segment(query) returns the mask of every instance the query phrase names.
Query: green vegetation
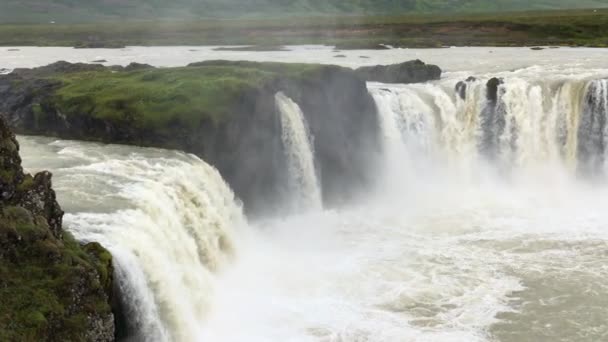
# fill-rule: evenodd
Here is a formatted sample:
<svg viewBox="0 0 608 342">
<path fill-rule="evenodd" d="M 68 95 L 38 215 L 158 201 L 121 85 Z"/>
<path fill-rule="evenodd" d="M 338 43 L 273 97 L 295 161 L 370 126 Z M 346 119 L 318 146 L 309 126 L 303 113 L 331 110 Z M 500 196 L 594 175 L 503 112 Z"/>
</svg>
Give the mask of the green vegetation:
<svg viewBox="0 0 608 342">
<path fill-rule="evenodd" d="M 523 46 L 546 45 L 587 46 L 606 46 L 608 42 L 608 9 L 589 10 L 513 12 L 494 14 L 462 14 L 383 16 L 297 17 L 274 19 L 221 20 L 215 19 L 196 21 L 135 21 L 69 25 L 52 24 L 30 25 L 19 24 L 11 25 L 0 25 L 0 46 L 36 45 L 41 46 L 118 47 L 128 45 L 258 45 L 257 49 L 276 49 L 285 44 L 320 44 L 335 45 L 341 49 L 364 48 L 376 48 L 381 44 L 405 47 L 478 46 Z"/>
<path fill-rule="evenodd" d="M 23 174 L 16 141 L 4 121 L 0 118 L 0 187 L 4 193 L 0 201 L 0 341 L 22 341 L 26 342 L 53 341 L 87 341 L 97 337 L 102 341 L 113 335 L 111 309 L 108 298 L 112 288 L 112 256 L 98 244 L 89 244 L 83 247 L 67 232 L 63 231 L 60 225 L 63 214 L 55 200 L 55 195 L 50 186 L 50 175 L 46 172 L 35 176 Z"/>
<path fill-rule="evenodd" d="M 98 303 L 87 297 L 96 291 L 103 291 L 108 284 L 108 260 L 94 260 L 82 248 L 69 233 L 65 233 L 62 240 L 57 239 L 51 233 L 44 217 L 32 217 L 31 213 L 20 207 L 5 207 L 0 213 L 0 244 L 4 249 L 0 255 L 0 285 L 0 341 L 39 341 L 41 337 L 67 341 L 81 341 L 86 334 L 87 325 L 84 313 L 89 312 L 97 315 L 110 314 L 110 307 L 106 302 Z M 95 270 L 105 270 L 106 277 L 101 282 L 95 275 Z M 84 307 L 83 312 L 75 312 L 78 305 Z M 57 322 L 61 322 L 61 326 L 56 326 Z"/>
<path fill-rule="evenodd" d="M 63 23 L 106 21 L 121 19 L 138 20 L 176 19 L 225 18 L 297 16 L 373 15 L 472 12 L 483 12 L 537 10 L 608 7 L 608 1 L 604 0 L 423 0 L 283 0 L 178 0 L 170 1 L 148 0 L 3 0 L 0 4 L 0 22 L 28 22 L 46 23 L 52 21 Z"/>
<path fill-rule="evenodd" d="M 174 124 L 181 124 L 190 127 L 199 125 L 201 121 L 209 119 L 217 122 L 230 115 L 232 107 L 243 92 L 254 89 L 278 77 L 303 77 L 306 73 L 320 67 L 315 65 L 297 64 L 231 62 L 206 62 L 197 66 L 161 69 L 152 69 L 129 72 L 114 72 L 108 71 L 74 73 L 57 76 L 63 85 L 53 98 L 54 104 L 64 115 L 89 115 L 114 122 L 127 123 L 135 128 L 160 128 Z"/>
</svg>

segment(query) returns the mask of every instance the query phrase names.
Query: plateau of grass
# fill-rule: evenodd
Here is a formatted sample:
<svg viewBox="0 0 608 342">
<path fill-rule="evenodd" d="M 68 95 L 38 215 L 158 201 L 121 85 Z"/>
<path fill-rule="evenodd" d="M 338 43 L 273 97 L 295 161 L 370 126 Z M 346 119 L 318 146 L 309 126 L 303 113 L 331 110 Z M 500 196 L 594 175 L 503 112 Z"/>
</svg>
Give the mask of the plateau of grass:
<svg viewBox="0 0 608 342">
<path fill-rule="evenodd" d="M 114 72 L 108 71 L 75 73 L 56 76 L 62 83 L 53 99 L 55 105 L 64 115 L 87 115 L 115 122 L 125 122 L 140 128 L 161 128 L 173 124 L 196 126 L 204 120 L 220 121 L 230 115 L 236 100 L 245 92 L 256 88 L 278 77 L 304 77 L 306 73 L 320 67 L 315 65 L 270 63 L 227 62 L 203 62 L 189 67 L 158 69 L 151 69 L 129 72 Z"/>
</svg>

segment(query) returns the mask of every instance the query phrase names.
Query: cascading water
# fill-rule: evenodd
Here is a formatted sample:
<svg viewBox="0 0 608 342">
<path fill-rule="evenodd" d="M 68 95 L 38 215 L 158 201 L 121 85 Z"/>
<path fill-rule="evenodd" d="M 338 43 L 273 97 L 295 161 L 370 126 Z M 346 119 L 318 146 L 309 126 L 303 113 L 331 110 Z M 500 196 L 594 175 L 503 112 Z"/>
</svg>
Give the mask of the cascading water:
<svg viewBox="0 0 608 342">
<path fill-rule="evenodd" d="M 233 256 L 235 249 L 235 230 L 245 225 L 245 219 L 234 196 L 217 171 L 196 157 L 179 153 L 114 146 L 107 147 L 73 142 L 58 142 L 42 146 L 46 149 L 56 149 L 62 166 L 56 173 L 55 189 L 62 195 L 62 204 L 69 213 L 65 217 L 65 224 L 79 240 L 100 242 L 112 252 L 116 268 L 117 280 L 136 341 L 197 341 L 200 335 L 199 326 L 205 320 L 215 288 L 216 274 Z M 46 152 L 40 151 L 37 155 L 42 156 Z M 36 162 L 45 163 L 37 158 Z"/>
<path fill-rule="evenodd" d="M 322 197 L 320 187 L 315 168 L 313 143 L 302 111 L 298 105 L 283 93 L 279 92 L 275 96 L 276 107 L 280 113 L 280 117 L 282 130 L 282 139 L 285 152 L 287 158 L 288 174 L 291 200 L 293 201 L 292 205 L 294 210 L 313 210 L 322 208 Z"/>
<path fill-rule="evenodd" d="M 605 170 L 606 163 L 606 154 L 608 150 L 605 145 L 608 144 L 608 128 L 606 124 L 608 113 L 608 80 L 600 80 L 592 82 L 588 87 L 588 90 L 584 100 L 585 101 L 581 119 L 579 121 L 577 153 L 582 166 L 587 174 Z"/>
<path fill-rule="evenodd" d="M 606 120 L 608 104 L 607 80 L 561 80 L 542 82 L 516 78 L 502 80 L 494 79 L 494 89 L 484 81 L 471 79 L 454 87 L 453 83 L 401 86 L 371 85 L 370 90 L 376 101 L 381 119 L 381 128 L 385 135 L 387 153 L 404 148 L 410 153 L 440 155 L 439 159 L 456 161 L 463 166 L 480 159 L 485 159 L 503 169 L 520 169 L 546 164 L 559 164 L 570 170 L 603 172 L 606 149 Z M 406 158 L 402 155 L 392 158 Z"/>
</svg>

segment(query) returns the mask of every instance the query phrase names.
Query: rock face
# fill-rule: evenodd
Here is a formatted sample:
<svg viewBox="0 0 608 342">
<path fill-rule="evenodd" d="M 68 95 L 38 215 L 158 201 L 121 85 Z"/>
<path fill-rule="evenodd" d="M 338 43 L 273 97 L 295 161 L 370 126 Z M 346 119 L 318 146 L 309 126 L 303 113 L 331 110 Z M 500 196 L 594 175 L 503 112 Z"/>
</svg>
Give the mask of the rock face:
<svg viewBox="0 0 608 342">
<path fill-rule="evenodd" d="M 506 128 L 506 120 L 504 108 L 501 108 L 500 103 L 500 86 L 505 82 L 499 78 L 491 78 L 486 85 L 486 93 L 487 103 L 481 114 L 482 120 L 481 119 L 482 139 L 480 148 L 482 153 L 489 159 L 495 158 L 497 154 L 500 141 L 499 141 Z"/>
<path fill-rule="evenodd" d="M 4 121 L 0 118 L 0 341 L 97 341 L 102 342 L 114 340 L 114 318 L 109 304 L 112 286 L 112 259 L 109 253 L 97 243 L 80 246 L 71 235 L 62 229 L 63 212 L 56 200 L 51 181 L 52 175 L 48 172 L 42 172 L 33 176 L 23 173 L 17 140 Z"/>
<path fill-rule="evenodd" d="M 398 64 L 384 66 L 380 65 L 371 67 L 362 67 L 356 70 L 360 77 L 367 81 L 386 83 L 399 83 L 404 84 L 425 82 L 440 79 L 442 71 L 438 66 L 427 64 L 419 60 L 414 60 Z"/>
<path fill-rule="evenodd" d="M 336 205 L 352 199 L 364 185 L 372 183 L 373 168 L 376 164 L 378 145 L 378 120 L 375 103 L 369 94 L 365 83 L 355 74 L 344 68 L 328 66 L 320 70 L 314 75 L 296 84 L 287 82 L 279 86 L 292 99 L 299 104 L 306 117 L 311 133 L 314 138 L 315 157 L 321 178 L 324 202 L 329 205 Z"/>
<path fill-rule="evenodd" d="M 220 120 L 204 119 L 196 124 L 185 124 L 173 121 L 158 127 L 146 127 L 130 120 L 116 121 L 111 118 L 100 119 L 85 110 L 69 116 L 52 101 L 62 84 L 60 77 L 48 77 L 50 69 L 60 70 L 59 75 L 104 67 L 99 65 L 70 65 L 65 62 L 43 68 L 18 71 L 0 78 L 0 112 L 5 112 L 8 122 L 19 133 L 55 136 L 63 138 L 178 149 L 195 154 L 216 167 L 245 205 L 249 214 L 262 214 L 267 211 L 273 211 L 282 205 L 286 192 L 286 160 L 282 146 L 280 118 L 274 102 L 274 95 L 281 90 L 301 106 L 313 136 L 318 171 L 323 188 L 323 199 L 326 205 L 337 205 L 355 196 L 360 189 L 371 182 L 375 160 L 379 151 L 378 119 L 373 99 L 368 93 L 365 82 L 353 70 L 334 66 L 303 66 L 301 71 L 289 73 L 278 71 L 293 65 L 273 64 L 269 66 L 277 76 L 231 95 L 228 115 L 221 116 Z M 208 67 L 260 69 L 269 67 L 265 64 L 246 62 L 212 61 L 192 64 L 188 68 L 204 68 Z M 144 73 L 149 71 L 143 70 L 130 73 Z"/>
</svg>

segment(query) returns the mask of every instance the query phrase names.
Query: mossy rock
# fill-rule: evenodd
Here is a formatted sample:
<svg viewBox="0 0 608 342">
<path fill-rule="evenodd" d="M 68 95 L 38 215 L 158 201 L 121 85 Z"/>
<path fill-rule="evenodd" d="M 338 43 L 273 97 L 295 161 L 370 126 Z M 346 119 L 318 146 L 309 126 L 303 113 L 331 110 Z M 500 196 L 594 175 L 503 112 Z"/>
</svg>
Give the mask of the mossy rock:
<svg viewBox="0 0 608 342">
<path fill-rule="evenodd" d="M 0 186 L 10 186 L 10 196 L 0 197 L 0 341 L 112 341 L 114 334 L 109 296 L 112 282 L 112 256 L 98 243 L 84 248 L 68 233 L 63 231 L 60 225 L 63 213 L 55 200 L 55 194 L 50 186 L 51 174 L 43 171 L 34 177 L 22 173 L 17 142 L 0 118 L 0 130 L 4 144 L 0 152 Z M 96 336 L 91 336 L 91 331 L 95 331 Z"/>
</svg>

